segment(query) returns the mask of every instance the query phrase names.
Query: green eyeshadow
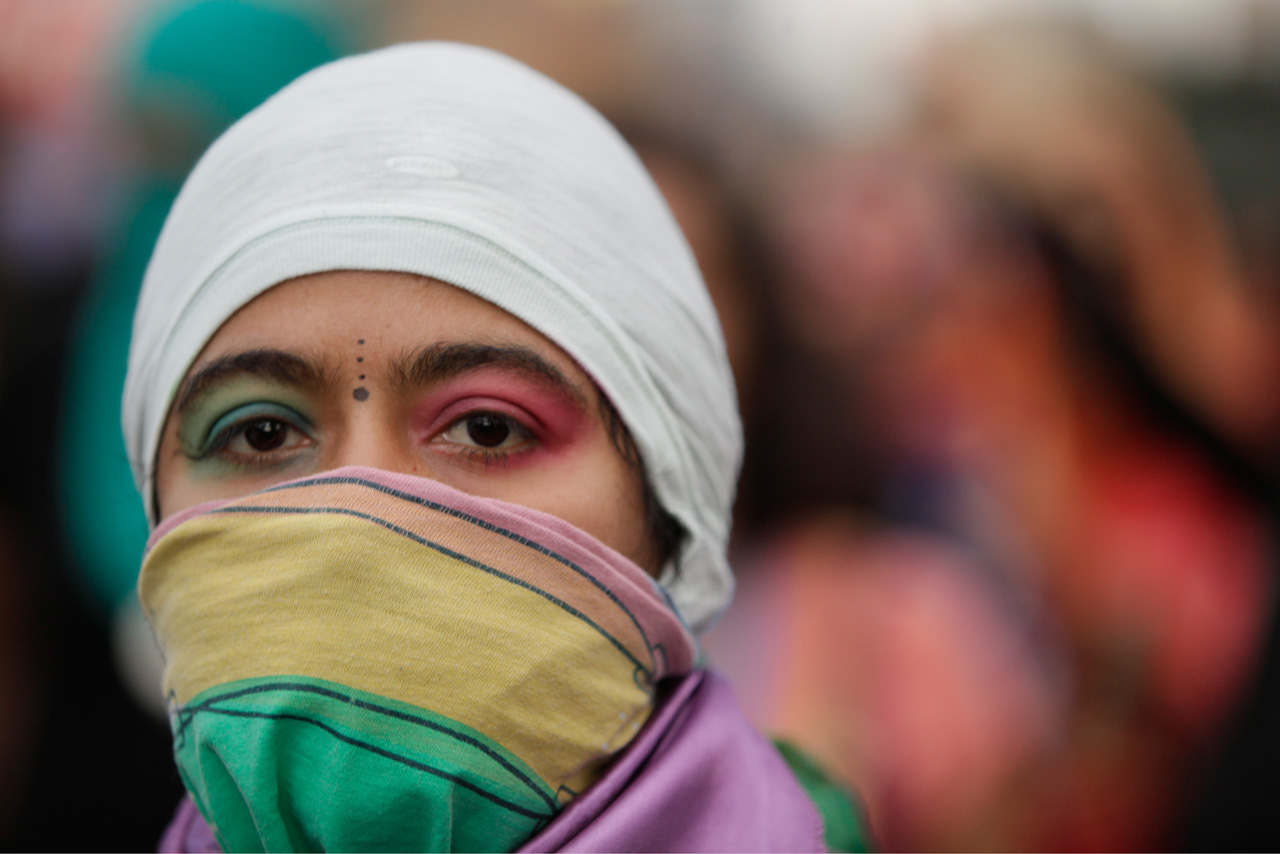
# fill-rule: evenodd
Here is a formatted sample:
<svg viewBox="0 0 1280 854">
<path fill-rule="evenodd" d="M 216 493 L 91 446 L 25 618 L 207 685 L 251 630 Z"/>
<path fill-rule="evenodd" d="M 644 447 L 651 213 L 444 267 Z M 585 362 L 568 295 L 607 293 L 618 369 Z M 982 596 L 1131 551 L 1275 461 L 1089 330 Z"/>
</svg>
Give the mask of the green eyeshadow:
<svg viewBox="0 0 1280 854">
<path fill-rule="evenodd" d="M 295 391 L 255 378 L 245 380 L 233 380 L 212 390 L 199 398 L 182 417 L 177 434 L 182 451 L 194 460 L 206 456 L 225 432 L 239 422 L 256 418 L 278 418 L 308 432 L 313 430 L 313 421 L 303 413 L 309 407 L 304 397 Z"/>
</svg>

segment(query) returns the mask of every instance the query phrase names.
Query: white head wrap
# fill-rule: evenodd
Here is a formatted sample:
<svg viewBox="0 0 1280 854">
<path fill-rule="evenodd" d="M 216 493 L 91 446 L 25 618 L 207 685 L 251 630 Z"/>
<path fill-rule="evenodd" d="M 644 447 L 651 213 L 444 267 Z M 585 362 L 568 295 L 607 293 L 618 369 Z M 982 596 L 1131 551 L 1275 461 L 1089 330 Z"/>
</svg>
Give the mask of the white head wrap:
<svg viewBox="0 0 1280 854">
<path fill-rule="evenodd" d="M 123 425 L 134 476 L 152 515 L 153 466 L 167 412 L 185 374 L 206 343 L 234 312 L 277 283 L 306 274 L 345 269 L 407 272 L 440 279 L 486 299 L 531 325 L 570 354 L 610 398 L 636 441 L 658 500 L 689 532 L 678 573 L 668 566 L 661 579 L 691 627 L 704 629 L 729 601 L 733 584 L 725 553 L 742 444 L 733 383 L 718 322 L 692 255 L 658 191 L 631 150 L 608 123 L 568 90 L 506 57 L 475 47 L 433 42 L 398 46 L 335 62 L 304 75 L 236 124 L 211 147 L 192 173 L 172 209 L 150 262 L 137 310 L 123 403 Z"/>
</svg>

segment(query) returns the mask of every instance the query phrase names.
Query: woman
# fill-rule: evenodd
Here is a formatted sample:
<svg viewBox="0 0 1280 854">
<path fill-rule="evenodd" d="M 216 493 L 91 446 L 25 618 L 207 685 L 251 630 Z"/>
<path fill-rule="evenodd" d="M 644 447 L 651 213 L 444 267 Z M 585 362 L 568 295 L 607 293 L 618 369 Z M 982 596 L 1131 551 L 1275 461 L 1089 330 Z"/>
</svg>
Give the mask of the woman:
<svg viewBox="0 0 1280 854">
<path fill-rule="evenodd" d="M 699 668 L 695 637 L 727 604 L 733 583 L 724 555 L 741 442 L 731 377 L 713 310 L 684 241 L 635 157 L 601 118 L 563 88 L 498 55 L 457 44 L 406 45 L 330 64 L 301 78 L 232 128 L 204 156 L 178 198 L 155 251 L 138 305 L 123 418 L 134 474 L 155 527 L 139 583 L 140 597 L 164 654 L 176 759 L 189 794 L 163 844 L 167 849 L 482 850 L 817 850 L 824 823 L 781 757 L 745 723 L 724 682 Z"/>
</svg>

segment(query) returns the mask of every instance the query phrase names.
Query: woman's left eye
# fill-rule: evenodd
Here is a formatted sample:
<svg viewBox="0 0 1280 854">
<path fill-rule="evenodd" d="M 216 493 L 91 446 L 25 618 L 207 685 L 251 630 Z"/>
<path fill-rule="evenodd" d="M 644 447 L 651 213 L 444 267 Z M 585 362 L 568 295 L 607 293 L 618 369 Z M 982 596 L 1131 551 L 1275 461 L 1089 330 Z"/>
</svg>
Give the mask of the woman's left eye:
<svg viewBox="0 0 1280 854">
<path fill-rule="evenodd" d="M 444 441 L 450 443 L 488 451 L 510 451 L 523 448 L 534 440 L 533 435 L 523 424 L 511 417 L 491 412 L 476 412 L 467 415 L 455 422 L 439 436 Z"/>
</svg>

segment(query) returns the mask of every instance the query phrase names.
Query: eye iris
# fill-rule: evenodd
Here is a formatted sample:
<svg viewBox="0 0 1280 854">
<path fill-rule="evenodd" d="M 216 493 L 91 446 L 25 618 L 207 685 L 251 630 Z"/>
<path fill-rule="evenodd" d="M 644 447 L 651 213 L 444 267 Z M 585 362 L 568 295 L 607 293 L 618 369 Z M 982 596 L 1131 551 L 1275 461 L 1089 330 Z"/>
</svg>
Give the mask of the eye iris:
<svg viewBox="0 0 1280 854">
<path fill-rule="evenodd" d="M 287 425 L 277 420 L 265 419 L 253 422 L 246 427 L 243 435 L 247 444 L 257 452 L 267 452 L 277 449 L 283 445 L 287 432 Z"/>
<path fill-rule="evenodd" d="M 477 415 L 467 420 L 467 432 L 470 439 L 482 447 L 498 447 L 510 436 L 511 428 L 503 419 L 490 415 Z"/>
</svg>

